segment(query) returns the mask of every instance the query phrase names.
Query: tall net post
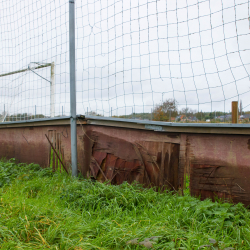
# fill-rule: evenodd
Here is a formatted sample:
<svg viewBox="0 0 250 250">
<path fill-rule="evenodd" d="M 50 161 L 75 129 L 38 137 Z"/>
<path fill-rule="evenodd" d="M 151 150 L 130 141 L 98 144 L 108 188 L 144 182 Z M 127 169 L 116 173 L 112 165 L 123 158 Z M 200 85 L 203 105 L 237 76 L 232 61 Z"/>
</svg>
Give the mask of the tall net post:
<svg viewBox="0 0 250 250">
<path fill-rule="evenodd" d="M 72 172 L 72 176 L 77 176 L 77 130 L 76 109 L 76 85 L 75 87 L 76 79 L 75 57 L 75 1 L 73 0 L 69 0 L 69 39 L 70 61 L 70 114 L 71 136 L 71 160 Z"/>
</svg>

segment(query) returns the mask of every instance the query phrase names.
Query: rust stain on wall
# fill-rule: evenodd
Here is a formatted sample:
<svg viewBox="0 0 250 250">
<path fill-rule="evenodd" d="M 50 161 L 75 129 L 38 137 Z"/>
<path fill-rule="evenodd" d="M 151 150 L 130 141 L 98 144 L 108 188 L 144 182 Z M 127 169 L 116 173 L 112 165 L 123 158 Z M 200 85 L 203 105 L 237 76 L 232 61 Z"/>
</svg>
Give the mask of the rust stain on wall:
<svg viewBox="0 0 250 250">
<path fill-rule="evenodd" d="M 250 139 L 248 139 L 247 146 L 248 144 L 248 149 L 250 149 Z"/>
<path fill-rule="evenodd" d="M 247 177 L 250 173 L 249 169 L 244 168 L 239 171 L 239 169 L 231 167 L 219 166 L 204 164 L 191 164 L 190 187 L 191 195 L 196 196 L 200 196 L 203 200 L 210 197 L 213 201 L 217 197 L 227 201 L 236 203 L 241 202 L 246 205 L 250 205 L 250 185 L 248 182 Z"/>
</svg>

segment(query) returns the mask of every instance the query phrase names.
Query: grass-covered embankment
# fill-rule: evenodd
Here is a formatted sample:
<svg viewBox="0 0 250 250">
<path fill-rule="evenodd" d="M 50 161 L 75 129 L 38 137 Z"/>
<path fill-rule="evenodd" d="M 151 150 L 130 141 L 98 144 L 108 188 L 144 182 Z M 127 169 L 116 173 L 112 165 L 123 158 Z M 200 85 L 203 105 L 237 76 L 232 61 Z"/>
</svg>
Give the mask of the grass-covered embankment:
<svg viewBox="0 0 250 250">
<path fill-rule="evenodd" d="M 16 164 L 13 160 L 0 162 L 0 185 L 1 189 L 0 206 L 0 249 L 147 249 L 142 245 L 125 243 L 138 237 L 138 243 L 151 236 L 160 236 L 157 242 L 153 244 L 153 249 L 198 249 L 201 245 L 209 244 L 209 238 L 224 242 L 219 244 L 219 249 L 230 247 L 237 249 L 250 249 L 250 212 L 240 204 L 234 206 L 227 203 L 213 203 L 209 200 L 201 201 L 188 195 L 180 196 L 176 194 L 155 192 L 151 189 L 143 189 L 138 185 L 129 185 L 125 183 L 120 186 L 113 186 L 81 179 L 72 178 L 63 173 L 54 173 L 49 169 L 42 169 L 37 165 Z"/>
</svg>

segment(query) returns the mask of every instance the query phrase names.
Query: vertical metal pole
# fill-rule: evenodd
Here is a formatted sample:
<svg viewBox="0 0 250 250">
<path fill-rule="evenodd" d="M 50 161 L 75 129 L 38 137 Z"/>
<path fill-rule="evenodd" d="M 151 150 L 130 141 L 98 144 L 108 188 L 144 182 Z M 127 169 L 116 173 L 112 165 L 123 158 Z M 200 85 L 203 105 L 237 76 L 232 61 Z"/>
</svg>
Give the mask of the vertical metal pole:
<svg viewBox="0 0 250 250">
<path fill-rule="evenodd" d="M 53 61 L 51 64 L 51 81 L 50 86 L 51 84 L 50 89 L 50 116 L 53 117 L 55 116 L 55 65 Z"/>
<path fill-rule="evenodd" d="M 69 0 L 69 48 L 70 52 L 69 57 L 70 55 L 70 113 L 71 119 L 70 117 L 71 133 L 71 160 L 72 172 L 72 176 L 77 176 L 77 135 L 76 114 L 76 79 L 75 58 L 75 0 Z"/>
<path fill-rule="evenodd" d="M 62 107 L 62 117 L 63 115 L 63 105 Z"/>
<path fill-rule="evenodd" d="M 88 106 L 87 108 L 87 116 L 88 114 Z"/>
<path fill-rule="evenodd" d="M 36 117 L 36 104 L 35 106 L 35 119 Z"/>
<path fill-rule="evenodd" d="M 111 118 L 112 116 L 112 106 L 111 108 Z"/>
</svg>

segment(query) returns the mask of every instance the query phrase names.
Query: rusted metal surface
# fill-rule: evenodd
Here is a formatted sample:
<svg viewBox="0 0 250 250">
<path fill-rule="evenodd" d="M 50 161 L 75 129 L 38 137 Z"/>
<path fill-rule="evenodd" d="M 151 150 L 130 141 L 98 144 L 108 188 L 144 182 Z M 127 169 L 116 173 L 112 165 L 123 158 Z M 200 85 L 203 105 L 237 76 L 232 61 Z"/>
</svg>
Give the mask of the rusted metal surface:
<svg viewBox="0 0 250 250">
<path fill-rule="evenodd" d="M 246 205 L 250 205 L 250 193 L 248 177 L 250 173 L 250 169 L 248 168 L 237 169 L 237 170 L 233 167 L 218 166 L 201 164 L 191 164 L 191 172 L 190 179 L 191 195 L 195 196 L 199 196 L 203 199 L 210 198 L 213 200 L 217 197 L 228 201 L 236 203 L 241 202 Z"/>
<path fill-rule="evenodd" d="M 150 123 L 146 130 L 145 124 L 139 122 L 127 123 L 105 119 L 105 126 L 94 120 L 78 120 L 77 136 L 79 172 L 86 176 L 102 181 L 106 181 L 112 184 L 120 184 L 124 181 L 130 182 L 137 181 L 146 186 L 154 186 L 167 188 L 173 190 L 182 189 L 185 185 L 185 176 L 190 174 L 191 194 L 201 196 L 202 199 L 209 198 L 215 199 L 216 196 L 249 205 L 250 183 L 246 180 L 250 173 L 250 139 L 249 130 L 245 135 L 246 127 L 237 126 L 225 128 L 207 127 L 200 134 L 201 127 L 182 127 L 175 130 L 167 130 L 167 125 L 160 131 L 154 131 L 154 128 L 159 130 L 160 123 L 154 127 L 154 123 Z M 50 121 L 38 122 L 39 126 L 33 122 L 27 124 L 23 123 L 12 125 L 0 125 L 0 157 L 15 158 L 22 162 L 37 163 L 44 167 L 50 165 L 51 146 L 45 136 L 47 134 L 57 153 L 52 164 L 55 169 L 61 167 L 56 158 L 61 158 L 66 168 L 70 169 L 70 127 L 68 119 L 55 119 L 54 123 Z M 221 129 L 230 129 L 236 134 L 220 134 Z M 189 131 L 197 131 L 192 133 Z"/>
<path fill-rule="evenodd" d="M 187 136 L 189 155 L 186 167 L 190 166 L 190 187 L 192 195 L 201 196 L 202 199 L 210 198 L 214 200 L 217 197 L 229 200 L 236 203 L 241 202 L 246 205 L 250 205 L 250 183 L 247 178 L 250 174 L 250 157 L 249 136 L 231 135 L 226 136 L 224 135 L 217 136 L 213 135 L 196 135 L 192 134 Z"/>
<path fill-rule="evenodd" d="M 170 142 L 144 141 L 136 136 L 139 131 L 130 131 L 130 136 L 128 136 L 128 131 L 120 129 L 119 138 L 108 135 L 108 131 L 110 134 L 117 133 L 107 128 L 101 128 L 107 133 L 102 133 L 98 131 L 90 131 L 85 138 L 85 141 L 90 141 L 88 154 L 91 154 L 89 168 L 87 171 L 87 176 L 92 176 L 101 182 L 109 180 L 113 184 L 120 184 L 125 181 L 132 183 L 134 180 L 147 186 L 155 186 L 172 189 L 178 189 L 178 172 L 179 150 L 179 144 L 171 143 Z M 127 133 L 127 141 L 124 138 Z"/>
</svg>

